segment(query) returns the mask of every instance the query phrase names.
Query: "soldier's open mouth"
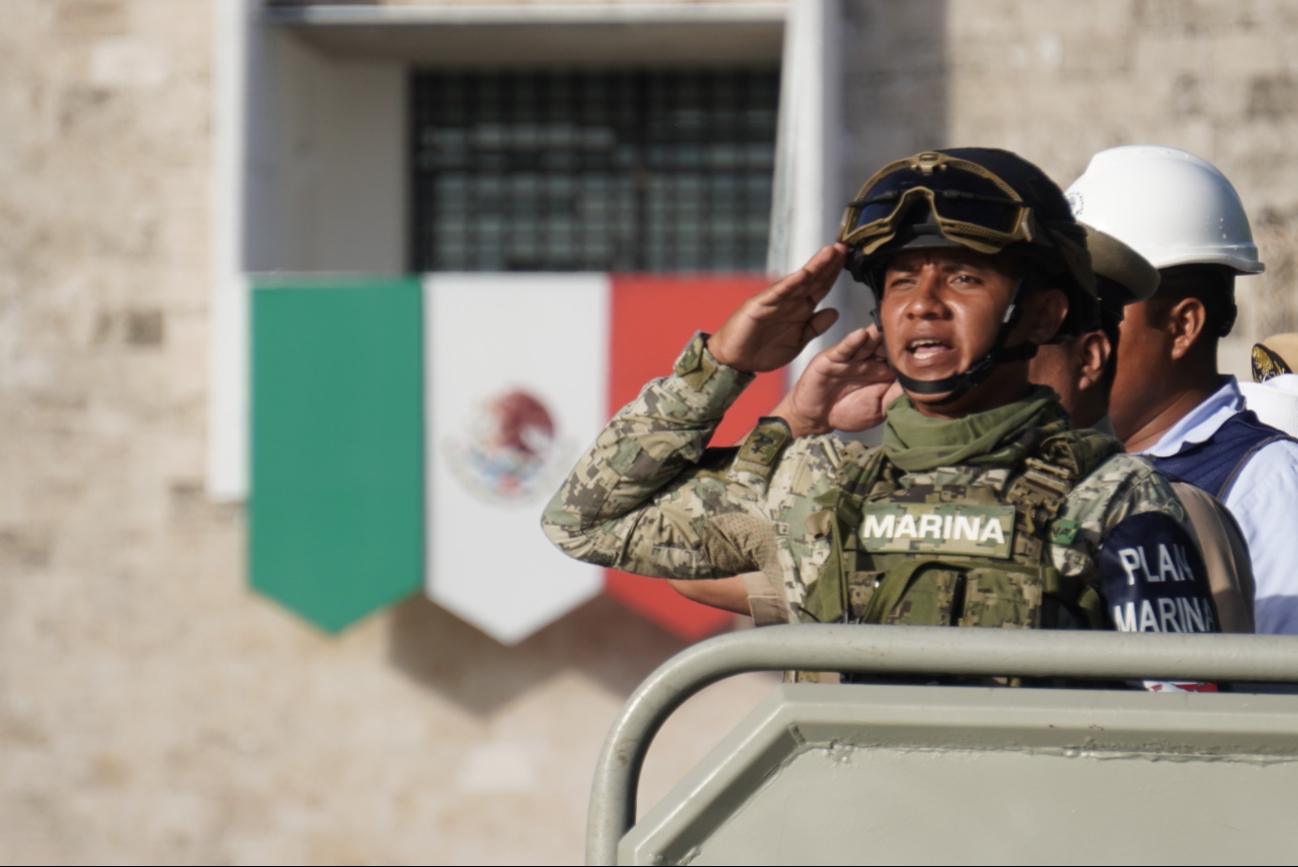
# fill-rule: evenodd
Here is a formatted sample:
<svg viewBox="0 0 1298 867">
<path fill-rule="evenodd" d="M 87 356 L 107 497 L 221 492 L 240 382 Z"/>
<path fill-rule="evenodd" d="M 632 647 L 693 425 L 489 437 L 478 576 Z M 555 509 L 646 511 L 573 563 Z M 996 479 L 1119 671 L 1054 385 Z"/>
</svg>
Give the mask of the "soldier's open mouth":
<svg viewBox="0 0 1298 867">
<path fill-rule="evenodd" d="M 924 363 L 936 363 L 945 359 L 954 349 L 950 344 L 938 339 L 924 338 L 910 341 L 906 344 L 906 351 L 914 361 Z"/>
</svg>

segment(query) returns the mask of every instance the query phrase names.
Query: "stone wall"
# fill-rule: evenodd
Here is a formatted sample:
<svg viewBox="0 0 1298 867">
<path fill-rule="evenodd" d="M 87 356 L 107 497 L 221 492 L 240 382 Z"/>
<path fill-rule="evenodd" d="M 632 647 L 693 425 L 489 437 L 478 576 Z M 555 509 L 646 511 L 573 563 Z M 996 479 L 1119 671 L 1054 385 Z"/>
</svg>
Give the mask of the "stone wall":
<svg viewBox="0 0 1298 867">
<path fill-rule="evenodd" d="M 1298 329 L 1298 295 L 1293 286 L 1298 261 L 1298 163 L 1288 159 L 1298 127 L 1298 84 L 1295 76 L 1298 6 L 1283 2 L 1183 0 L 1121 0 L 1080 3 L 1061 0 L 1032 2 L 952 0 L 948 3 L 949 137 L 952 142 L 997 142 L 1028 155 L 1065 185 L 1082 172 L 1092 152 L 1117 145 L 1137 143 L 1165 144 L 1194 152 L 1216 164 L 1236 186 L 1250 215 L 1267 274 L 1238 280 L 1241 315 L 1234 337 L 1223 346 L 1223 365 L 1245 374 L 1250 343 L 1276 332 Z"/>
<path fill-rule="evenodd" d="M 902 4 L 847 2 L 850 30 L 847 119 L 852 139 L 849 188 L 862 181 L 883 161 L 925 147 L 975 145 L 1006 147 L 1034 160 L 1065 187 L 1078 176 L 1094 152 L 1122 144 L 1164 144 L 1195 152 L 1216 164 L 1234 182 L 1250 215 L 1267 273 L 1238 280 L 1241 315 L 1234 334 L 1222 345 L 1222 366 L 1238 374 L 1247 374 L 1247 352 L 1253 341 L 1279 331 L 1298 331 L 1298 162 L 1289 159 L 1298 129 L 1298 4 L 1255 0 L 1221 4 L 1203 0 L 928 0 Z"/>
<path fill-rule="evenodd" d="M 426 0 L 266 0 L 267 6 L 321 6 L 340 5 L 363 6 L 426 6 L 430 5 L 453 6 L 491 6 L 546 5 L 554 0 L 442 0 L 436 3 L 430 3 Z M 754 3 L 776 5 L 783 5 L 787 0 L 647 0 L 652 4 L 663 4 L 670 5 L 679 4 Z M 636 0 L 566 0 L 567 4 L 588 5 L 608 5 L 623 2 L 636 2 Z"/>
</svg>

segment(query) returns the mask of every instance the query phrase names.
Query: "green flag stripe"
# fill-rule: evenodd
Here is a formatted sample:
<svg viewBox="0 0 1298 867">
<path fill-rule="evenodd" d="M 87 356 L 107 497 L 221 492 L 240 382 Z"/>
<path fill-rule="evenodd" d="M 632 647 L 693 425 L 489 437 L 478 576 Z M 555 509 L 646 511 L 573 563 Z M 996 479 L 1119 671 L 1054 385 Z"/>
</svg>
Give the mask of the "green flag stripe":
<svg viewBox="0 0 1298 867">
<path fill-rule="evenodd" d="M 421 291 L 418 279 L 390 279 L 255 283 L 252 298 L 252 437 L 249 567 L 251 585 L 327 631 L 338 631 L 370 612 L 421 590 L 423 582 L 423 421 Z"/>
</svg>

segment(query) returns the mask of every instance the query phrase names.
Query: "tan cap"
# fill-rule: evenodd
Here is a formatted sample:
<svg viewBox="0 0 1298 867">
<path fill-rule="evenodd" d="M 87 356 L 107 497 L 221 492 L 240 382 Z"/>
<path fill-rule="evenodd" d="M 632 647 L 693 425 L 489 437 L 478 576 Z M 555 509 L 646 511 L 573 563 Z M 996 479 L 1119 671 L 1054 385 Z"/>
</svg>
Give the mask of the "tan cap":
<svg viewBox="0 0 1298 867">
<path fill-rule="evenodd" d="M 1293 373 L 1298 370 L 1298 333 L 1277 334 L 1254 345 L 1252 352 L 1252 371 L 1254 381 L 1260 383 L 1281 375 Z"/>
<path fill-rule="evenodd" d="M 1160 279 L 1158 270 L 1147 260 L 1132 248 L 1111 235 L 1079 221 L 1085 231 L 1093 269 L 1096 275 L 1106 279 L 1097 282 L 1103 306 L 1111 308 L 1147 300 L 1156 292 Z M 1105 280 L 1116 285 L 1105 286 Z"/>
</svg>

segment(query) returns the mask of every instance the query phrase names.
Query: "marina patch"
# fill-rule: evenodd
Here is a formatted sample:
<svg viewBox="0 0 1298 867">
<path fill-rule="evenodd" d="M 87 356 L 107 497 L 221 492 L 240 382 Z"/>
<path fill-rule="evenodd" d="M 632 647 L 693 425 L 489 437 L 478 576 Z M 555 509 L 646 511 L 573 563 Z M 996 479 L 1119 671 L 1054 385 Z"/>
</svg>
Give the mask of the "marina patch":
<svg viewBox="0 0 1298 867">
<path fill-rule="evenodd" d="M 1015 515 L 1014 506 L 983 506 L 954 503 L 868 503 L 864 505 L 860 535 L 864 550 L 876 553 L 940 553 L 997 558 L 1008 558 L 1012 549 Z"/>
</svg>

